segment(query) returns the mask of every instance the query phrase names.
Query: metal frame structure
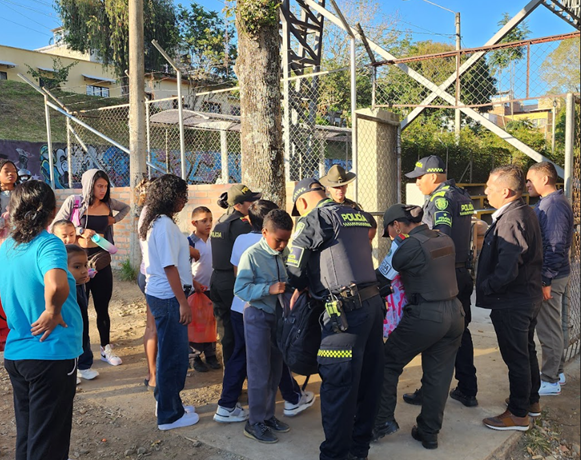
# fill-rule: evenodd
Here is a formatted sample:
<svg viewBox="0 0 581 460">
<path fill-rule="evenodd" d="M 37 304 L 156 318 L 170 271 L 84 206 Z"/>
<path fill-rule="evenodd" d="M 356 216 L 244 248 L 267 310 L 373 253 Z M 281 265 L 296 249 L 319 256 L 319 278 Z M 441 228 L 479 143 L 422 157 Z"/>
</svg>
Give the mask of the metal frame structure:
<svg viewBox="0 0 581 460">
<path fill-rule="evenodd" d="M 529 146 L 519 140 L 503 129 L 499 127 L 472 108 L 465 105 L 454 96 L 446 92 L 447 88 L 456 82 L 458 78 L 478 61 L 486 53 L 482 51 L 474 54 L 440 85 L 435 84 L 403 63 L 396 63 L 397 67 L 409 76 L 433 92 L 421 102 L 418 107 L 409 114 L 401 122 L 401 129 L 404 130 L 418 115 L 438 97 L 450 104 L 459 108 L 461 112 L 473 119 L 537 162 L 549 160 Z M 505 36 L 531 14 L 538 6 L 543 5 L 579 30 L 579 0 L 530 0 L 514 17 L 486 42 L 485 46 L 497 45 Z M 351 36 L 364 40 L 364 36 L 357 29 L 347 25 L 343 18 L 335 16 L 320 3 L 314 0 L 301 0 L 302 7 L 308 7 L 319 15 L 342 29 Z M 371 40 L 366 39 L 369 49 L 389 61 L 397 61 L 396 57 Z M 564 177 L 564 169 L 555 164 L 559 176 Z M 285 64 L 285 76 L 288 75 L 288 68 Z M 285 26 L 283 20 L 283 32 Z"/>
</svg>

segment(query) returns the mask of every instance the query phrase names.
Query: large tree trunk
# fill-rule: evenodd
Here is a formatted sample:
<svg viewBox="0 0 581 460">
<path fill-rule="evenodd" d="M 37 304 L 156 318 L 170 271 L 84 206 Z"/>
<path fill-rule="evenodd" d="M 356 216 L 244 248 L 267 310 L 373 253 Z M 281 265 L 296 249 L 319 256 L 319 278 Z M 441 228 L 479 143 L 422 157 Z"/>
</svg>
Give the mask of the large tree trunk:
<svg viewBox="0 0 581 460">
<path fill-rule="evenodd" d="M 235 68 L 239 80 L 241 103 L 241 124 L 242 182 L 249 186 L 252 190 L 257 189 L 261 190 L 265 199 L 270 199 L 285 209 L 285 180 L 282 141 L 281 91 L 280 86 L 281 71 L 280 66 L 280 39 L 278 21 L 255 29 L 249 34 L 247 24 L 240 13 L 240 9 L 252 4 L 261 3 L 260 8 L 269 8 L 266 0 L 238 0 L 237 16 L 238 44 L 238 56 Z"/>
</svg>

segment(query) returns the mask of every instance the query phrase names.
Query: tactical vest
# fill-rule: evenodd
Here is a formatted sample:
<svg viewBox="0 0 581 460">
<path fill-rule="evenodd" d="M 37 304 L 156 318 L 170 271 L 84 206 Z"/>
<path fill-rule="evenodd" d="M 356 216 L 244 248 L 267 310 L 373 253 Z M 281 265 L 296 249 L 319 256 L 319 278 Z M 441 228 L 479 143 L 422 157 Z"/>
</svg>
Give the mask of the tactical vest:
<svg viewBox="0 0 581 460">
<path fill-rule="evenodd" d="M 455 268 L 455 258 L 454 245 L 451 239 L 447 236 L 431 230 L 410 234 L 408 238 L 418 240 L 425 257 L 425 263 L 420 274 L 410 275 L 404 271 L 400 272 L 405 289 L 406 295 L 418 294 L 427 301 L 434 301 L 447 300 L 457 295 L 458 291 Z"/>
<path fill-rule="evenodd" d="M 252 230 L 250 224 L 245 220 L 243 215 L 237 211 L 230 214 L 226 214 L 221 217 L 211 233 L 212 245 L 212 264 L 214 270 L 230 271 L 234 270 L 230 262 L 233 246 L 236 239 L 239 235 L 248 233 Z"/>
<path fill-rule="evenodd" d="M 368 232 L 371 225 L 367 217 L 359 211 L 349 207 L 340 205 L 332 205 L 320 208 L 321 215 L 325 215 L 332 224 L 335 232 L 335 238 L 327 242 L 322 246 L 319 259 L 320 273 L 318 277 L 325 288 L 336 292 L 341 288 L 354 283 L 360 286 L 370 285 L 377 282 L 372 260 Z"/>
</svg>

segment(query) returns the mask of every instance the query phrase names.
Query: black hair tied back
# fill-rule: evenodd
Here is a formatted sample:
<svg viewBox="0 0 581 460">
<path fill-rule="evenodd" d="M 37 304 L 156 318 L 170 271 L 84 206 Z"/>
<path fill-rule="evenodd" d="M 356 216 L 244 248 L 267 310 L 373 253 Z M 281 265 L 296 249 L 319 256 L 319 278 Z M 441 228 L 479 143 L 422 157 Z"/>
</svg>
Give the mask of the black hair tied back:
<svg viewBox="0 0 581 460">
<path fill-rule="evenodd" d="M 424 213 L 422 208 L 418 206 L 412 205 L 408 205 L 404 207 L 404 210 L 409 221 L 413 223 L 419 223 L 422 221 L 423 215 Z"/>
<path fill-rule="evenodd" d="M 223 193 L 222 193 L 217 201 L 218 206 L 219 206 L 224 209 L 228 209 L 229 205 L 228 204 L 228 194 L 229 193 L 225 192 Z"/>
</svg>

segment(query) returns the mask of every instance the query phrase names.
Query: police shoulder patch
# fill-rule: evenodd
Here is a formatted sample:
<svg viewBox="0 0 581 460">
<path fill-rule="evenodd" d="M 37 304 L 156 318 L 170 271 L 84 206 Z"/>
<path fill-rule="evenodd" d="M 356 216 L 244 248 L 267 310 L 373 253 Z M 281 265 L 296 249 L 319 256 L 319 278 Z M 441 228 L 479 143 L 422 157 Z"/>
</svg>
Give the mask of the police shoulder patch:
<svg viewBox="0 0 581 460">
<path fill-rule="evenodd" d="M 444 197 L 440 197 L 442 198 L 437 198 L 435 201 L 435 205 L 438 210 L 442 211 L 447 209 L 449 205 L 449 201 Z"/>
<path fill-rule="evenodd" d="M 292 267 L 299 268 L 300 266 L 301 260 L 304 253 L 304 248 L 292 245 L 289 248 L 289 252 L 287 260 L 287 266 Z"/>
<path fill-rule="evenodd" d="M 301 221 L 302 222 L 298 222 L 294 233 L 292 234 L 291 239 L 292 240 L 296 239 L 304 229 L 305 227 L 305 223 Z"/>
<path fill-rule="evenodd" d="M 451 214 L 447 211 L 438 211 L 434 213 L 434 226 L 442 225 L 446 225 L 450 227 L 452 227 L 452 218 Z"/>
</svg>

